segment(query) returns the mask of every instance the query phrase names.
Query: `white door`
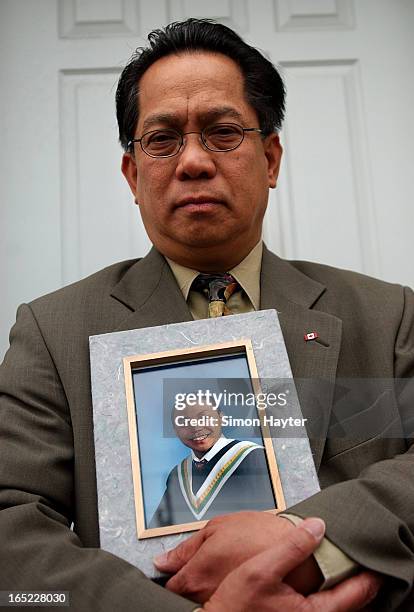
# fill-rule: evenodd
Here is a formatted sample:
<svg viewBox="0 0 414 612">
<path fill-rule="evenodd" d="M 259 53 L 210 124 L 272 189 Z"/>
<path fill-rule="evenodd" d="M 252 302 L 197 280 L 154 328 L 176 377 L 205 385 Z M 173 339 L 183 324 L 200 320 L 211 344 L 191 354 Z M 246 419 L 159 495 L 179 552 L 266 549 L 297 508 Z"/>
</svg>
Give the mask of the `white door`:
<svg viewBox="0 0 414 612">
<path fill-rule="evenodd" d="M 1 246 L 0 357 L 8 345 L 7 335 L 18 304 L 85 276 L 117 260 L 141 256 L 147 251 L 149 244 L 129 192 L 119 170 L 121 150 L 117 142 L 114 100 L 117 77 L 134 49 L 144 43 L 148 30 L 187 16 L 215 18 L 232 27 L 281 66 L 288 88 L 288 115 L 282 139 L 286 153 L 277 190 L 271 193 L 265 231 L 266 243 L 284 257 L 315 260 L 368 273 L 391 281 L 414 284 L 412 228 L 414 224 L 412 175 L 414 132 L 412 117 L 414 90 L 412 73 L 414 9 L 412 0 L 229 0 L 91 0 L 0 0 L 1 121 Z"/>
</svg>

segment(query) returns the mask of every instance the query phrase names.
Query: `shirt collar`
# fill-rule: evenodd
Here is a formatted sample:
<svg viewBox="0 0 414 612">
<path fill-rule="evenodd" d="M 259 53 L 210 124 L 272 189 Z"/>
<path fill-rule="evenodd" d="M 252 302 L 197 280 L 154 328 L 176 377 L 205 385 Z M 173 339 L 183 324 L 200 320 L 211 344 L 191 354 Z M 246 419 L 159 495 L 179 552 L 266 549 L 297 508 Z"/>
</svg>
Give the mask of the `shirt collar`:
<svg viewBox="0 0 414 612">
<path fill-rule="evenodd" d="M 189 268 L 183 266 L 166 257 L 166 259 L 173 273 L 177 283 L 183 295 L 185 300 L 187 301 L 190 288 L 193 282 L 200 272 L 196 270 Z"/>
<path fill-rule="evenodd" d="M 193 450 L 191 451 L 192 459 L 196 462 L 200 462 L 204 460 L 209 461 L 226 445 L 234 440 L 224 437 L 226 436 L 221 436 L 213 446 L 209 450 L 203 457 L 199 458 L 194 454 Z"/>
<path fill-rule="evenodd" d="M 260 275 L 263 247 L 263 243 L 260 239 L 258 243 L 242 261 L 236 266 L 228 271 L 237 281 L 248 296 L 255 310 L 258 310 L 260 306 Z M 200 272 L 190 268 L 185 267 L 168 258 L 166 258 L 185 300 L 187 301 L 192 283 Z"/>
</svg>

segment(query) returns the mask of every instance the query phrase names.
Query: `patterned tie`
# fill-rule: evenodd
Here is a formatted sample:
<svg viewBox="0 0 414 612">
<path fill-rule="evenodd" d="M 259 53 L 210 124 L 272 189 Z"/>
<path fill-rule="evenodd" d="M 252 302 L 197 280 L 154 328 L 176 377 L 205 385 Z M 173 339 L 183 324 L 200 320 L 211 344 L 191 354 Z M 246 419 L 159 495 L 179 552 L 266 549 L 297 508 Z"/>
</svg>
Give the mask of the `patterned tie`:
<svg viewBox="0 0 414 612">
<path fill-rule="evenodd" d="M 233 293 L 242 289 L 237 282 L 229 273 L 218 274 L 199 274 L 193 282 L 192 289 L 201 292 L 207 297 L 209 302 L 208 313 L 209 318 L 214 317 L 218 317 L 232 314 L 232 311 L 226 306 L 227 301 Z"/>
</svg>

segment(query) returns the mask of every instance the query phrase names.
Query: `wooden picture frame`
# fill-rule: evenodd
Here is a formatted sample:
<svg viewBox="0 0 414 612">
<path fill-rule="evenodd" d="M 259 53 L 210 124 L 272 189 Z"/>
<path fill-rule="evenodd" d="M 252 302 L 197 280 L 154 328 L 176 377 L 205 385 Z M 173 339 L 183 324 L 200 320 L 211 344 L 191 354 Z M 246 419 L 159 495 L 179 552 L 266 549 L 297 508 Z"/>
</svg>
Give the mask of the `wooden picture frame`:
<svg viewBox="0 0 414 612">
<path fill-rule="evenodd" d="M 205 361 L 223 358 L 224 373 L 226 357 L 238 356 L 246 359 L 252 389 L 255 396 L 262 392 L 251 340 L 246 338 L 240 340 L 146 354 L 128 356 L 123 359 L 128 418 L 128 423 L 135 505 L 137 538 L 142 539 L 194 531 L 203 527 L 208 520 L 194 520 L 152 527 L 145 506 L 145 479 L 143 475 L 146 469 L 146 463 L 151 463 L 151 457 L 140 448 L 140 428 L 144 426 L 145 420 L 141 411 L 147 409 L 153 410 L 155 406 L 143 406 L 139 396 L 134 389 L 134 377 L 151 369 L 151 375 L 157 367 L 164 376 L 164 366 L 186 364 L 186 372 L 192 364 L 199 364 L 201 359 Z M 273 494 L 274 506 L 266 508 L 267 512 L 276 513 L 284 510 L 286 506 L 275 452 L 265 417 L 266 410 L 256 410 L 261 432 L 262 444 L 246 441 L 236 444 L 233 451 L 229 449 L 228 454 L 236 455 L 236 448 L 248 456 L 249 452 L 258 451 L 262 446 L 266 462 L 269 483 Z M 160 449 L 163 440 L 158 437 L 154 442 L 154 447 Z M 186 497 L 187 505 L 193 511 L 184 487 L 181 494 Z M 239 510 L 229 504 L 228 513 Z M 257 500 L 252 500 L 251 510 L 256 509 Z M 182 465 L 185 470 L 188 462 L 183 459 Z M 225 489 L 221 488 L 217 494 L 222 496 Z M 147 437 L 145 429 L 142 433 L 142 438 Z M 211 484 L 215 481 L 211 475 Z M 180 470 L 178 464 L 174 469 Z M 216 489 L 220 486 L 215 482 Z M 211 504 L 214 509 L 214 499 Z M 265 474 L 260 477 L 266 479 Z"/>
</svg>

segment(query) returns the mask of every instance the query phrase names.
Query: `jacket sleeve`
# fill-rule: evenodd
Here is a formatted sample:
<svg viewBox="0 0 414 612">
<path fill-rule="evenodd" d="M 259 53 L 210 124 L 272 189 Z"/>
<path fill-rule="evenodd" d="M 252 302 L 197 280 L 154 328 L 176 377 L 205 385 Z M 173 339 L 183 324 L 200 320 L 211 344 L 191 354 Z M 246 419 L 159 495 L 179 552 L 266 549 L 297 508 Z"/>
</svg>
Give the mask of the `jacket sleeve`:
<svg viewBox="0 0 414 612">
<path fill-rule="evenodd" d="M 139 570 L 123 560 L 98 548 L 85 548 L 72 527 L 74 519 L 74 506 L 73 439 L 69 408 L 59 376 L 30 308 L 24 305 L 19 309 L 17 321 L 10 335 L 11 345 L 0 370 L 0 590 L 18 590 L 69 591 L 71 610 L 112 612 L 117 609 L 150 612 L 165 610 L 188 612 L 196 607 L 194 603 L 169 592 L 146 578 Z"/>
<path fill-rule="evenodd" d="M 414 446 L 410 445 L 414 428 L 413 418 L 414 335 L 414 295 L 408 288 L 404 292 L 404 305 L 398 333 L 396 338 L 394 359 L 395 389 L 401 421 L 405 429 L 408 451 L 389 459 L 375 462 L 363 470 L 358 477 L 330 486 L 308 499 L 286 510 L 301 517 L 318 516 L 325 520 L 327 527 L 326 536 L 352 559 L 361 565 L 386 575 L 387 579 L 381 601 L 376 604 L 376 610 L 395 610 L 409 595 L 413 588 L 414 566 Z M 384 431 L 375 442 L 386 446 L 390 441 Z"/>
</svg>

